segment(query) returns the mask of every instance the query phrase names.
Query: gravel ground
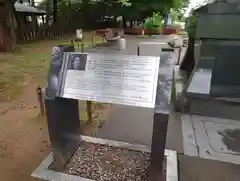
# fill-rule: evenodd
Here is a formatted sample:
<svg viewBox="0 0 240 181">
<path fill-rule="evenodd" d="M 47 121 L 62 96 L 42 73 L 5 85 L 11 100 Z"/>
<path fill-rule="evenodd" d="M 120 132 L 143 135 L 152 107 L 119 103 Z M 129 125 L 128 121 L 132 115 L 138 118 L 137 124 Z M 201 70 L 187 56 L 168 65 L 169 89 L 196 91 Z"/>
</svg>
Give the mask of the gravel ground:
<svg viewBox="0 0 240 181">
<path fill-rule="evenodd" d="M 150 154 L 148 153 L 141 152 L 124 149 L 118 148 L 92 143 L 83 142 L 79 148 L 65 168 L 65 173 L 73 175 L 77 175 L 82 177 L 99 181 L 147 181 L 147 171 L 150 161 Z"/>
</svg>

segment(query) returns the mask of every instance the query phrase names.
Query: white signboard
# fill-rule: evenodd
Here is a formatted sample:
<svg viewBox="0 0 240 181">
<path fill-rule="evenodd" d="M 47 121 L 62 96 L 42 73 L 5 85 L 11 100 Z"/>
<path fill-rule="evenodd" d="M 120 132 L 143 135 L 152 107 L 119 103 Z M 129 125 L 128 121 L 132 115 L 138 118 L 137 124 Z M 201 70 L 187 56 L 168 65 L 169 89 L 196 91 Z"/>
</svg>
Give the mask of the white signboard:
<svg viewBox="0 0 240 181">
<path fill-rule="evenodd" d="M 157 86 L 159 64 L 160 58 L 156 57 L 147 57 L 120 55 L 89 54 L 70 53 L 68 60 L 68 65 L 65 77 L 65 82 L 62 93 L 62 97 L 82 100 L 86 100 L 119 104 L 153 108 L 155 107 L 156 90 Z"/>
<path fill-rule="evenodd" d="M 82 29 L 77 29 L 76 32 L 76 38 L 79 40 L 81 40 L 83 36 L 82 31 Z"/>
<path fill-rule="evenodd" d="M 122 19 L 122 16 L 118 16 L 117 19 L 117 21 L 122 21 L 123 17 Z"/>
</svg>

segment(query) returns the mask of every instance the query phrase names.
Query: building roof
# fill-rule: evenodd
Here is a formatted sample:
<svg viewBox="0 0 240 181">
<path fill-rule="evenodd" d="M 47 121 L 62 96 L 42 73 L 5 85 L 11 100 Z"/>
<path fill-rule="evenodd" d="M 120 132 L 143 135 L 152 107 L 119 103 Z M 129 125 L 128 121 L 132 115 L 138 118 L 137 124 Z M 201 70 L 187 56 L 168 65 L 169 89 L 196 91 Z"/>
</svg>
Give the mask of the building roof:
<svg viewBox="0 0 240 181">
<path fill-rule="evenodd" d="M 19 12 L 31 13 L 38 14 L 46 14 L 46 11 L 44 10 L 39 9 L 25 4 L 23 4 L 16 2 L 14 5 L 16 11 Z"/>
</svg>

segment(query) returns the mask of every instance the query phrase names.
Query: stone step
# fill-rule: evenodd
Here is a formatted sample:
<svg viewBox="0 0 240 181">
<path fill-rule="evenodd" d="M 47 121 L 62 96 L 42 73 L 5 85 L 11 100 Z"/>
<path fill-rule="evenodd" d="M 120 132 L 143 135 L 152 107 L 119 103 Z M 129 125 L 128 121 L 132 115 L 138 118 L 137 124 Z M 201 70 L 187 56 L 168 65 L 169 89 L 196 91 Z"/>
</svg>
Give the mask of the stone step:
<svg viewBox="0 0 240 181">
<path fill-rule="evenodd" d="M 240 103 L 237 103 L 230 100 L 220 100 L 216 98 L 203 98 L 197 97 L 199 98 L 190 97 L 192 98 L 188 98 L 188 104 L 189 110 L 188 110 L 190 114 L 195 114 L 205 116 L 215 117 L 220 118 L 233 119 L 240 120 L 240 113 L 239 109 Z"/>
</svg>

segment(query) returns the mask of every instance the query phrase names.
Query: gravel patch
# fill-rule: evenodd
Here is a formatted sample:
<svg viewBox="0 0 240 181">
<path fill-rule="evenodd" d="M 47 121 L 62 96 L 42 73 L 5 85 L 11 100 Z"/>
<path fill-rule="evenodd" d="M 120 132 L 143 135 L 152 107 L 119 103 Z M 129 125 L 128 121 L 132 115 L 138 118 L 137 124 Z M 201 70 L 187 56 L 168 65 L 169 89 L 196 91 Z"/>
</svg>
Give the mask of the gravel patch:
<svg viewBox="0 0 240 181">
<path fill-rule="evenodd" d="M 82 142 L 81 145 L 65 168 L 65 173 L 99 181 L 148 181 L 148 176 L 147 172 L 150 161 L 150 154 L 138 151 L 134 151 L 120 148 L 111 147 L 109 146 L 86 142 Z"/>
</svg>

